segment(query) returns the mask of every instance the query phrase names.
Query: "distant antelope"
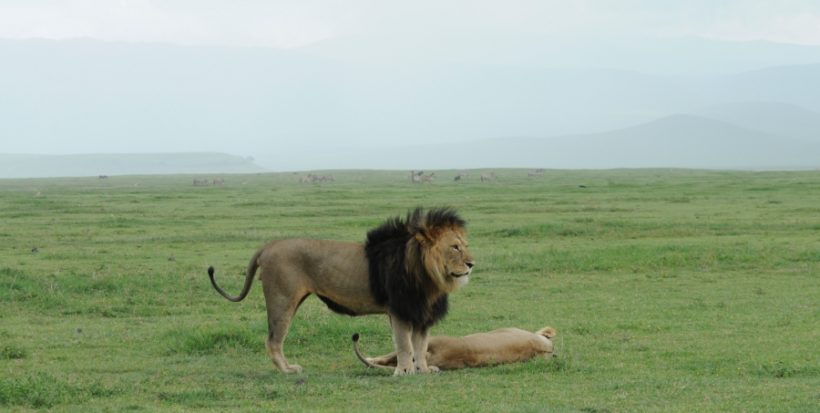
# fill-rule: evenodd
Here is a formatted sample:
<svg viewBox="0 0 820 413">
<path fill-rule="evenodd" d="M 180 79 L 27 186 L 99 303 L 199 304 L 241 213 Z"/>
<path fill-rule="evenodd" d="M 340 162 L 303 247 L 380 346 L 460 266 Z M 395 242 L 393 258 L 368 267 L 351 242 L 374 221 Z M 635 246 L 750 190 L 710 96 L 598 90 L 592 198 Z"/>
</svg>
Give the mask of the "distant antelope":
<svg viewBox="0 0 820 413">
<path fill-rule="evenodd" d="M 194 178 L 193 181 L 193 186 L 208 186 L 209 184 L 209 180 L 206 178 Z"/>
<path fill-rule="evenodd" d="M 435 173 L 432 173 L 428 175 L 422 175 L 420 176 L 421 180 L 422 183 L 427 182 L 427 183 L 431 183 L 433 182 Z"/>
<path fill-rule="evenodd" d="M 218 178 L 214 178 L 213 181 L 212 180 L 214 186 L 223 185 L 224 183 L 224 179 L 220 177 L 216 177 Z"/>
<path fill-rule="evenodd" d="M 466 178 L 467 176 L 467 174 L 465 173 L 459 173 L 454 177 L 454 181 L 458 182 Z"/>
<path fill-rule="evenodd" d="M 422 181 L 423 174 L 424 172 L 423 171 L 419 171 L 411 170 L 410 173 L 410 179 L 412 183 L 421 183 Z"/>
<path fill-rule="evenodd" d="M 332 175 L 316 175 L 311 173 L 299 179 L 301 183 L 307 183 L 328 182 L 335 182 L 335 177 Z"/>
<path fill-rule="evenodd" d="M 99 177 L 97 178 L 102 179 L 106 179 L 110 178 L 106 175 L 99 175 Z"/>
<path fill-rule="evenodd" d="M 480 176 L 480 178 L 481 182 L 488 182 L 496 179 L 496 176 L 494 172 L 490 172 L 488 173 L 482 173 Z"/>
</svg>

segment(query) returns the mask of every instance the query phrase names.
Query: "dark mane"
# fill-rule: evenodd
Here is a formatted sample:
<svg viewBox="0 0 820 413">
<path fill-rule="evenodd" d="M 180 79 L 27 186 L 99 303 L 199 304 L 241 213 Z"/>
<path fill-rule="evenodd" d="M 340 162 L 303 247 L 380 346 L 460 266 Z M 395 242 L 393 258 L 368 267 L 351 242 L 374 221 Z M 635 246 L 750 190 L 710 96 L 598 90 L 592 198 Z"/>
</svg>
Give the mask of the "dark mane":
<svg viewBox="0 0 820 413">
<path fill-rule="evenodd" d="M 368 232 L 365 249 L 369 264 L 370 289 L 377 302 L 388 307 L 390 313 L 411 324 L 414 328 L 427 329 L 445 316 L 448 309 L 447 293 L 431 297 L 430 285 L 432 281 L 422 266 L 414 266 L 420 269 L 415 273 L 409 273 L 405 264 L 408 248 L 421 249 L 421 245 L 414 240 L 418 233 L 430 237 L 429 231 L 452 226 L 464 227 L 466 223 L 452 208 L 438 208 L 425 212 L 421 207 L 408 212 L 404 220 L 398 217 L 390 218 L 378 227 Z M 421 257 L 421 253 L 414 253 L 413 257 Z"/>
<path fill-rule="evenodd" d="M 455 210 L 451 208 L 440 208 L 431 210 L 424 216 L 422 216 L 420 210 L 416 209 L 414 212 L 414 218 L 419 221 L 423 219 L 427 227 L 441 227 L 454 226 L 463 228 L 466 227 L 466 221 L 459 217 L 459 216 Z"/>
</svg>

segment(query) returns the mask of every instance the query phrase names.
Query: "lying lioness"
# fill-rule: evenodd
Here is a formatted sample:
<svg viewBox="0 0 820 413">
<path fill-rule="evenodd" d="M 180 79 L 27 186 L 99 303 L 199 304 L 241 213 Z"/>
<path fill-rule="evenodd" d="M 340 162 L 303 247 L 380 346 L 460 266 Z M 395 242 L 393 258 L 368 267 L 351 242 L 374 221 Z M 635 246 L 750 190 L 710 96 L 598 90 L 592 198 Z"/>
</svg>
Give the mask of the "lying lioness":
<svg viewBox="0 0 820 413">
<path fill-rule="evenodd" d="M 553 344 L 551 340 L 558 333 L 553 327 L 544 327 L 534 333 L 516 328 L 503 328 L 489 332 L 472 334 L 463 337 L 433 336 L 429 337 L 427 352 L 427 361 L 430 368 L 436 367 L 444 370 L 471 367 L 479 367 L 524 361 L 540 356 L 547 358 L 553 356 Z M 396 353 L 392 352 L 383 356 L 372 358 L 363 356 L 358 349 L 358 341 L 360 336 L 357 332 L 352 337 L 354 353 L 367 367 L 390 369 L 395 368 L 397 361 Z"/>
</svg>

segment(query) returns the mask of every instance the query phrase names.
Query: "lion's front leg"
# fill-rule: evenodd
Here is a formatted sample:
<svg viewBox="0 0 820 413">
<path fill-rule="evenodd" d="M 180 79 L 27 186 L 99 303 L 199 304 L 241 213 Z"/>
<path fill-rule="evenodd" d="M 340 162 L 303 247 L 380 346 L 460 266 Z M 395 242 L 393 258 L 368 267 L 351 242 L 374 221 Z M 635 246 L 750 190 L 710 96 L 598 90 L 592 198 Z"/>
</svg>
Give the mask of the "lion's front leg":
<svg viewBox="0 0 820 413">
<path fill-rule="evenodd" d="M 413 359 L 412 326 L 391 315 L 390 319 L 397 359 L 397 364 L 394 372 L 394 376 L 410 374 L 415 374 L 415 369 Z"/>
<path fill-rule="evenodd" d="M 427 363 L 428 339 L 427 329 L 422 330 L 414 329 L 411 338 L 414 356 L 414 365 L 417 372 L 425 373 L 432 372 L 437 372 L 440 370 L 435 366 L 428 366 Z"/>
</svg>

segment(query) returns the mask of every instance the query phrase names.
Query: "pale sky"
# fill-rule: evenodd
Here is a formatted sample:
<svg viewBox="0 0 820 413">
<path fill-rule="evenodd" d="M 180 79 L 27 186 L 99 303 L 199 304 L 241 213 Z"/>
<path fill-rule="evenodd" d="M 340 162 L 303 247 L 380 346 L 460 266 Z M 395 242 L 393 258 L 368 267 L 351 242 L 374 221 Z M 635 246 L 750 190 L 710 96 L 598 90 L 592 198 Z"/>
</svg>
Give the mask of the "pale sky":
<svg viewBox="0 0 820 413">
<path fill-rule="evenodd" d="M 332 167 L 386 167 L 367 162 L 383 158 L 360 148 L 399 148 L 516 138 L 550 138 L 609 132 L 646 124 L 659 137 L 670 132 L 651 123 L 673 115 L 700 113 L 731 121 L 734 133 L 746 128 L 785 138 L 815 137 L 820 120 L 820 48 L 799 45 L 820 45 L 820 0 L 287 0 L 0 0 L 0 153 L 134 153 L 209 151 L 253 156 L 259 164 L 280 171 Z M 686 127 L 660 122 L 672 130 L 713 131 L 718 125 L 694 122 Z M 88 41 L 18 41 L 26 39 L 92 39 Z M 731 105 L 714 114 L 709 107 Z"/>
<path fill-rule="evenodd" d="M 89 38 L 112 41 L 157 42 L 190 45 L 219 45 L 290 48 L 306 45 L 329 37 L 397 31 L 406 32 L 446 33 L 452 31 L 497 30 L 569 35 L 576 33 L 587 35 L 691 35 L 728 40 L 759 40 L 803 44 L 820 44 L 820 0 L 578 0 L 466 0 L 462 1 L 418 0 L 401 2 L 374 0 L 305 0 L 283 1 L 255 0 L 232 1 L 218 0 L 0 0 L 0 38 L 13 39 L 43 38 L 52 39 Z"/>
</svg>

